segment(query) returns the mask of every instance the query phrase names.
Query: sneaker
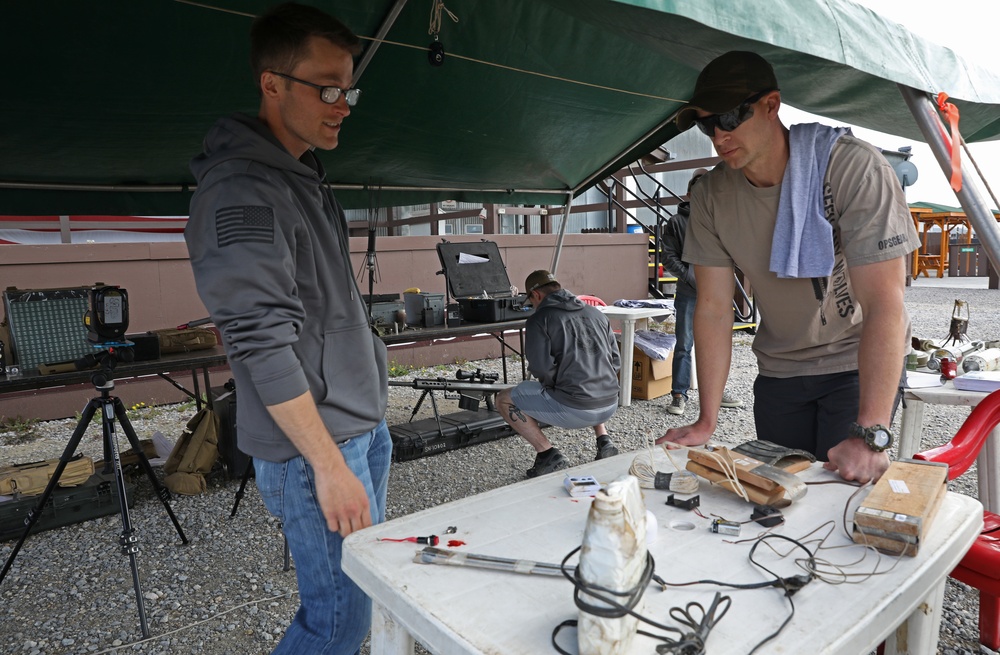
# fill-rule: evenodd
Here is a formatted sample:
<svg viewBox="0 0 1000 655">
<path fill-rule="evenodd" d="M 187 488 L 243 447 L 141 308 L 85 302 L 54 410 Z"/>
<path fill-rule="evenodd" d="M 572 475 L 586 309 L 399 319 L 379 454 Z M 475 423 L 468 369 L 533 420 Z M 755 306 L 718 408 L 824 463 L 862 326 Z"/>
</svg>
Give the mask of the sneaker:
<svg viewBox="0 0 1000 655">
<path fill-rule="evenodd" d="M 528 478 L 532 478 L 558 471 L 569 467 L 569 461 L 554 447 L 543 453 L 537 453 L 534 464 L 526 473 Z"/>
<path fill-rule="evenodd" d="M 612 457 L 619 454 L 619 450 L 617 448 L 611 441 L 609 435 L 603 435 L 597 439 L 597 453 L 596 460 Z"/>
<path fill-rule="evenodd" d="M 674 415 L 682 415 L 685 411 L 687 399 L 682 394 L 674 394 L 671 402 L 667 407 L 667 412 Z"/>
<path fill-rule="evenodd" d="M 724 392 L 720 405 L 724 408 L 740 408 L 744 407 L 744 402 L 740 400 L 734 396 L 730 395 L 729 392 Z"/>
</svg>

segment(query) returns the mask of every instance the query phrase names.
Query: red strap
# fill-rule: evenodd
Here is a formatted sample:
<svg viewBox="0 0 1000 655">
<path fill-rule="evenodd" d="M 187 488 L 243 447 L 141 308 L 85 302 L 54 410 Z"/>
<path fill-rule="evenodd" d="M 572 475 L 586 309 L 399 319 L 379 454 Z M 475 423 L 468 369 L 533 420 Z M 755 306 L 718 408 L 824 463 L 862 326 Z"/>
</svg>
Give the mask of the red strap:
<svg viewBox="0 0 1000 655">
<path fill-rule="evenodd" d="M 950 182 L 952 188 L 956 193 L 962 190 L 962 179 L 960 159 L 960 153 L 961 139 L 958 128 L 959 118 L 959 109 L 953 104 L 947 101 L 949 96 L 945 92 L 940 92 L 937 97 L 938 107 L 949 123 L 951 132 L 951 142 L 950 146 L 952 168 Z"/>
</svg>

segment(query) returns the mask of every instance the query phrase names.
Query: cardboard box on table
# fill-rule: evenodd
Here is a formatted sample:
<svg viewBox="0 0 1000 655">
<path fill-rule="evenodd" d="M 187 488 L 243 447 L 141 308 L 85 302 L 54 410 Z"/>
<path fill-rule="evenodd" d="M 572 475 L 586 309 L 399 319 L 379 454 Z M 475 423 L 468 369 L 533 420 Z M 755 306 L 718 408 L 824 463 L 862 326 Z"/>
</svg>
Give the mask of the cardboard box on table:
<svg viewBox="0 0 1000 655">
<path fill-rule="evenodd" d="M 633 361 L 631 381 L 631 398 L 636 399 L 654 399 L 669 394 L 672 387 L 672 368 L 673 352 L 664 360 L 654 360 L 637 347 L 633 347 Z"/>
</svg>

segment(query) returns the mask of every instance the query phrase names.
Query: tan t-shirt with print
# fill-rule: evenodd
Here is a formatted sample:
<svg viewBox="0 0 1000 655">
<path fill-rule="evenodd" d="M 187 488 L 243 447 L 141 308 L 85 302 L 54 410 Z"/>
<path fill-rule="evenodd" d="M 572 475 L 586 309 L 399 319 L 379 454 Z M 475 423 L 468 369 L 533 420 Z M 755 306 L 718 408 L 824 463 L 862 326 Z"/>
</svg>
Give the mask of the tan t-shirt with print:
<svg viewBox="0 0 1000 655">
<path fill-rule="evenodd" d="M 721 164 L 701 178 L 693 190 L 690 221 L 683 258 L 691 264 L 716 267 L 738 266 L 748 277 L 762 318 L 753 345 L 761 375 L 780 378 L 825 374 L 856 370 L 863 314 L 851 287 L 849 268 L 908 255 L 920 244 L 900 185 L 891 166 L 876 148 L 854 137 L 844 136 L 833 147 L 824 184 L 823 198 L 826 216 L 833 226 L 835 261 L 832 275 L 824 280 L 779 278 L 769 270 L 772 238 L 782 185 L 766 188 L 753 187 L 741 172 Z"/>
</svg>

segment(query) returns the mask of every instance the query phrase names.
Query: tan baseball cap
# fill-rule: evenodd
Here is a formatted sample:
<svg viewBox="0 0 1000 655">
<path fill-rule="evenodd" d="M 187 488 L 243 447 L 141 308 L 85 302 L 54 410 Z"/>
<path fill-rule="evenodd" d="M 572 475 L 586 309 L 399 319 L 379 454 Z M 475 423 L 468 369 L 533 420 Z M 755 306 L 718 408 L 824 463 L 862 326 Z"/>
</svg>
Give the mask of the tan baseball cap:
<svg viewBox="0 0 1000 655">
<path fill-rule="evenodd" d="M 557 281 L 554 275 L 547 270 L 543 269 L 539 269 L 528 275 L 525 282 L 526 293 L 529 294 L 538 288 Z"/>
<path fill-rule="evenodd" d="M 778 88 L 777 81 L 772 67 L 765 59 L 756 53 L 745 51 L 730 51 L 716 58 L 703 69 L 696 82 L 694 93 L 688 103 L 679 112 L 676 117 L 676 123 L 680 131 L 685 131 L 693 125 L 699 109 L 714 114 L 724 113 L 737 107 L 746 99 L 760 92 Z"/>
</svg>

